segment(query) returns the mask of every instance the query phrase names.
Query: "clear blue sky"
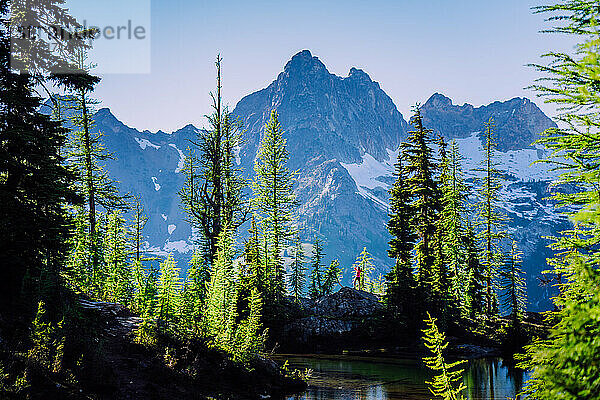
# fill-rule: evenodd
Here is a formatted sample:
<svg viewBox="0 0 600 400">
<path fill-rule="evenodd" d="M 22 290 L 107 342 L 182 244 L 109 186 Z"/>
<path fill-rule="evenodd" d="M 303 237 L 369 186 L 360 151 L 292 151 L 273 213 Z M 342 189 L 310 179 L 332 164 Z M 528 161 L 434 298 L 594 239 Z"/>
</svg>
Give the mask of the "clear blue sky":
<svg viewBox="0 0 600 400">
<path fill-rule="evenodd" d="M 217 53 L 223 56 L 224 99 L 232 107 L 245 95 L 267 86 L 277 75 L 292 55 L 303 49 L 308 49 L 322 60 L 331 72 L 345 77 L 352 66 L 363 69 L 382 86 L 406 118 L 411 104 L 425 101 L 433 92 L 440 92 L 452 98 L 457 105 L 466 102 L 477 105 L 519 96 L 535 97 L 533 93 L 524 89 L 537 77 L 537 73 L 525 64 L 539 61 L 539 55 L 551 49 L 568 50 L 573 46 L 569 38 L 537 33 L 546 26 L 543 16 L 532 14 L 530 8 L 545 0 L 372 0 L 368 1 L 308 0 L 300 1 L 152 0 L 151 74 L 106 74 L 95 95 L 126 124 L 139 129 L 172 131 L 189 123 L 204 126 L 203 115 L 209 112 L 210 99 L 208 93 L 214 86 L 214 60 Z M 550 116 L 553 109 L 535 100 Z"/>
</svg>

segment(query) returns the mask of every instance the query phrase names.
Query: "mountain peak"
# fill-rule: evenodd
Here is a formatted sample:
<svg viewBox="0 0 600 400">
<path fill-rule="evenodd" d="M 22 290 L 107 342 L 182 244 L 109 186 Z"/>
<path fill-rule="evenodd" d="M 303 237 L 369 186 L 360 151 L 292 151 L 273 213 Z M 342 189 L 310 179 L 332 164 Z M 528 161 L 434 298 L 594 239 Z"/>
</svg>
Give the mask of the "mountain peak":
<svg viewBox="0 0 600 400">
<path fill-rule="evenodd" d="M 114 114 L 113 114 L 109 108 L 102 108 L 97 111 L 96 116 L 97 119 L 103 119 L 105 123 L 108 122 L 122 124 L 122 122 L 118 120 Z"/>
<path fill-rule="evenodd" d="M 446 107 L 454 105 L 453 104 L 452 100 L 448 97 L 440 93 L 435 92 L 426 102 L 425 105 L 431 106 L 437 108 L 441 108 Z"/>
<path fill-rule="evenodd" d="M 352 67 L 350 70 L 348 77 L 364 80 L 371 82 L 372 81 L 369 75 L 363 70 L 358 68 Z"/>
<path fill-rule="evenodd" d="M 286 65 L 284 69 L 285 72 L 302 72 L 306 73 L 317 72 L 327 72 L 325 65 L 315 56 L 313 56 L 309 50 L 302 50 L 293 56 L 290 60 Z"/>
</svg>

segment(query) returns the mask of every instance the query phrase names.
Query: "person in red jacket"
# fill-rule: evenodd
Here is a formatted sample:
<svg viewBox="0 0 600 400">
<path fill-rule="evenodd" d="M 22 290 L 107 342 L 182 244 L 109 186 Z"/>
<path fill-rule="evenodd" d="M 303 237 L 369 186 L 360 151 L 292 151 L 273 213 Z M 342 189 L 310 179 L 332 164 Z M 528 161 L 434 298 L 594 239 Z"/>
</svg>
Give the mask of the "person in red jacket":
<svg viewBox="0 0 600 400">
<path fill-rule="evenodd" d="M 362 268 L 359 264 L 355 264 L 354 268 L 355 274 L 353 281 L 353 287 L 356 289 L 363 290 L 362 285 L 363 287 L 362 280 Z"/>
</svg>

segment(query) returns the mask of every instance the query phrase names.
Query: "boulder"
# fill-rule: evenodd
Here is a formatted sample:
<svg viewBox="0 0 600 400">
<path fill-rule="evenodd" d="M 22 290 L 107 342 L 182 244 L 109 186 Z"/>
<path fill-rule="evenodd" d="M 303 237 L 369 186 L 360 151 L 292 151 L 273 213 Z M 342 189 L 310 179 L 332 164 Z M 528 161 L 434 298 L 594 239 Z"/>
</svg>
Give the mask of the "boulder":
<svg viewBox="0 0 600 400">
<path fill-rule="evenodd" d="M 321 342 L 330 345 L 335 342 L 344 345 L 368 335 L 371 318 L 382 310 L 383 306 L 378 297 L 373 294 L 347 287 L 343 287 L 336 293 L 322 297 L 314 302 L 304 301 L 300 302 L 307 307 L 303 308 L 301 317 L 284 326 L 284 336 L 293 347 L 318 347 Z"/>
</svg>

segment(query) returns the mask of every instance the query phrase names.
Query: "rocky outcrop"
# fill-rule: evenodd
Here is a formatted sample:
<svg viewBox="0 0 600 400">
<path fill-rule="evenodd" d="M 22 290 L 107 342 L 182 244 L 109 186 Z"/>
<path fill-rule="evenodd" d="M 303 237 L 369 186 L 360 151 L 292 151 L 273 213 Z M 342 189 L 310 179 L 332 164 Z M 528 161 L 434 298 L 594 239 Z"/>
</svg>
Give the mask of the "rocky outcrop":
<svg viewBox="0 0 600 400">
<path fill-rule="evenodd" d="M 488 105 L 477 107 L 467 104 L 461 106 L 453 104 L 451 99 L 439 93 L 434 93 L 422 107 L 422 112 L 425 126 L 444 135 L 448 139 L 468 137 L 472 132 L 479 132 L 483 130 L 485 122 L 493 118 L 497 136 L 498 148 L 502 152 L 526 148 L 539 138 L 541 132 L 557 125 L 549 118 L 532 102 L 526 98 L 516 98 L 503 102 L 497 101 Z"/>
<path fill-rule="evenodd" d="M 337 293 L 322 297 L 315 302 L 303 301 L 302 317 L 284 326 L 284 336 L 290 343 L 291 347 L 298 347 L 314 349 L 326 342 L 330 349 L 336 345 L 350 345 L 355 342 L 359 342 L 370 330 L 371 320 L 383 310 L 382 304 L 377 296 L 370 293 L 343 286 Z"/>
</svg>

